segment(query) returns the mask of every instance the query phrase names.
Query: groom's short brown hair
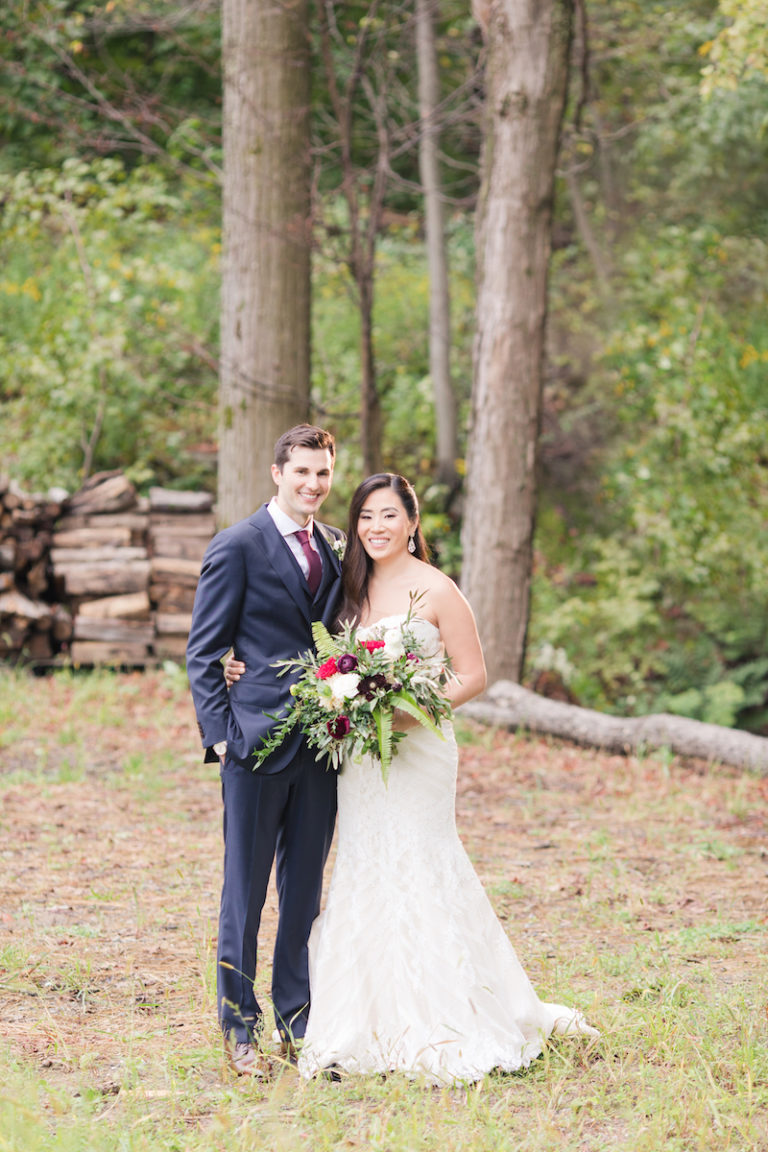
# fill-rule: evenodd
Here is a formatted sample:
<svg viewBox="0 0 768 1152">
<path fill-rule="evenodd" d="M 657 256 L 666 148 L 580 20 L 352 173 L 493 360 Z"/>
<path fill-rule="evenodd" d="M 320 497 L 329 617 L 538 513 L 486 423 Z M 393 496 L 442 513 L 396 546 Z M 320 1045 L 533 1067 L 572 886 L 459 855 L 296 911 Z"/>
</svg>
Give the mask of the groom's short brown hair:
<svg viewBox="0 0 768 1152">
<path fill-rule="evenodd" d="M 297 447 L 326 450 L 330 452 L 331 458 L 335 459 L 335 441 L 333 435 L 328 431 L 317 426 L 306 424 L 300 424 L 283 433 L 275 444 L 274 455 L 274 464 L 281 469 L 288 460 L 293 449 Z"/>
</svg>

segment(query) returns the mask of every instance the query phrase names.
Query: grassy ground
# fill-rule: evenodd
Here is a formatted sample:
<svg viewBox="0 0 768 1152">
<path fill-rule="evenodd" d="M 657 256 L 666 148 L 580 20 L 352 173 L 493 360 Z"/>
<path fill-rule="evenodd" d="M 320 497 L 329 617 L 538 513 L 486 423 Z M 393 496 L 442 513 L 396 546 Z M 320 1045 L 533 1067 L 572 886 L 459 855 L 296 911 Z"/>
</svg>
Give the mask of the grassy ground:
<svg viewBox="0 0 768 1152">
<path fill-rule="evenodd" d="M 215 936 L 221 861 L 219 788 L 215 770 L 202 765 L 183 675 L 161 671 L 142 675 L 62 675 L 40 680 L 0 671 L 0 1150 L 257 1150 L 340 1149 L 551 1152 L 768 1149 L 768 782 L 728 770 L 661 757 L 621 759 L 461 724 L 462 753 L 457 811 L 461 835 L 529 974 L 542 997 L 580 1006 L 603 1034 L 598 1041 L 558 1041 L 524 1074 L 489 1077 L 471 1089 L 427 1089 L 400 1076 L 306 1084 L 276 1058 L 268 1084 L 235 1079 L 224 1065 L 215 1019 Z M 264 924 L 263 955 L 268 957 L 276 910 L 272 893 Z M 268 987 L 266 961 L 257 982 Z"/>
</svg>

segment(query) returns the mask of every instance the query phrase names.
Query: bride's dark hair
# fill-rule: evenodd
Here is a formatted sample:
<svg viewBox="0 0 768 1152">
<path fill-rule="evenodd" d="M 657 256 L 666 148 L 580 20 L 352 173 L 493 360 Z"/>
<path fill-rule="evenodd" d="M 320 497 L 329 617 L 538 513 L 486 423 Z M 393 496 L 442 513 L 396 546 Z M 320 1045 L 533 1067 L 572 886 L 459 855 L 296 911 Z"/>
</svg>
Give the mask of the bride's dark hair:
<svg viewBox="0 0 768 1152">
<path fill-rule="evenodd" d="M 356 622 L 368 597 L 368 585 L 373 566 L 373 562 L 366 552 L 358 535 L 358 524 L 363 506 L 372 492 L 380 489 L 389 488 L 396 494 L 403 506 L 409 521 L 417 523 L 413 536 L 415 548 L 413 554 L 417 559 L 428 562 L 428 552 L 420 524 L 418 500 L 411 484 L 401 475 L 390 473 L 379 473 L 366 478 L 354 492 L 350 505 L 346 547 L 342 568 L 343 601 L 339 619 Z"/>
</svg>

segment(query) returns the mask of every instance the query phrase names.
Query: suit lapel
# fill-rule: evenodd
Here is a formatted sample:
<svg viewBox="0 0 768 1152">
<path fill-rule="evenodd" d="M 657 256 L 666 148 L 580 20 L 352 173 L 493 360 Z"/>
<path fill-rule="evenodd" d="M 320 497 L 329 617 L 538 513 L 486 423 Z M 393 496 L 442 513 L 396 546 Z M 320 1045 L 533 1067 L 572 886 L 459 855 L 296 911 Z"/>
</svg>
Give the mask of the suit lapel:
<svg viewBox="0 0 768 1152">
<path fill-rule="evenodd" d="M 323 565 L 323 575 L 315 599 L 322 598 L 331 586 L 340 576 L 341 570 L 340 561 L 331 544 L 332 537 L 325 526 L 315 521 L 315 539 L 322 555 Z"/>
<path fill-rule="evenodd" d="M 250 518 L 250 522 L 258 532 L 259 543 L 265 557 L 281 580 L 303 615 L 309 620 L 311 616 L 311 603 L 308 594 L 306 581 L 297 562 L 269 513 L 266 504 Z"/>
</svg>

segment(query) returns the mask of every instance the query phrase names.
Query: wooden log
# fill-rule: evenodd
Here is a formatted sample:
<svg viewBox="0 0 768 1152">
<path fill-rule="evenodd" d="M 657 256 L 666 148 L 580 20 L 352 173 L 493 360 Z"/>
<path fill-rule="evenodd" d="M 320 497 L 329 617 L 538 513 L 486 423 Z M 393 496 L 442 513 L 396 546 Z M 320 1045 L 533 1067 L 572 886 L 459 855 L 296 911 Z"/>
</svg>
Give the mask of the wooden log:
<svg viewBox="0 0 768 1152">
<path fill-rule="evenodd" d="M 153 650 L 155 657 L 161 660 L 170 660 L 181 664 L 185 664 L 187 638 L 183 636 L 164 635 L 155 637 L 153 645 Z"/>
<path fill-rule="evenodd" d="M 113 643 L 94 641 L 74 641 L 71 646 L 70 654 L 72 663 L 76 666 L 85 666 L 96 665 L 141 667 L 145 665 L 149 654 L 147 645 L 143 643 Z"/>
<path fill-rule="evenodd" d="M 0 621 L 0 658 L 18 655 L 29 632 L 28 624 L 24 621 L 20 622 L 14 619 L 8 618 Z"/>
<path fill-rule="evenodd" d="M 194 603 L 196 587 L 162 582 L 155 584 L 150 584 L 149 591 L 150 600 L 160 614 L 191 613 Z"/>
<path fill-rule="evenodd" d="M 37 599 L 45 595 L 49 587 L 47 559 L 43 556 L 37 563 L 33 565 L 24 573 L 23 580 L 27 593 L 32 597 Z"/>
<path fill-rule="evenodd" d="M 8 488 L 3 494 L 3 505 L 5 509 L 11 512 L 23 506 L 21 492 L 17 485 L 10 481 Z"/>
<path fill-rule="evenodd" d="M 149 504 L 151 512 L 165 512 L 192 513 L 209 511 L 213 507 L 214 499 L 210 493 L 198 491 L 178 491 L 154 487 L 149 490 Z"/>
<path fill-rule="evenodd" d="M 156 536 L 166 533 L 180 535 L 196 534 L 213 536 L 216 530 L 215 517 L 208 513 L 194 514 L 190 513 L 182 515 L 162 514 L 151 512 L 149 520 L 149 524 L 151 535 Z"/>
<path fill-rule="evenodd" d="M 42 621 L 51 620 L 52 612 L 50 605 L 29 599 L 16 588 L 0 594 L 0 622 L 4 619 L 14 619 L 29 625 L 34 624 L 39 626 Z"/>
<path fill-rule="evenodd" d="M 67 511 L 92 514 L 120 512 L 135 507 L 137 503 L 137 496 L 133 484 L 120 472 L 104 472 L 92 476 L 67 502 Z"/>
<path fill-rule="evenodd" d="M 90 598 L 146 591 L 150 573 L 150 563 L 146 560 L 137 560 L 130 563 L 73 564 L 56 568 L 55 577 L 63 584 L 66 596 L 71 597 L 81 596 Z"/>
<path fill-rule="evenodd" d="M 199 575 L 200 566 L 210 539 L 210 535 L 194 536 L 184 536 L 176 534 L 165 534 L 160 537 L 150 537 L 149 549 L 152 556 L 161 558 L 190 560 L 196 562 Z"/>
<path fill-rule="evenodd" d="M 12 513 L 13 524 L 29 526 L 44 525 L 51 525 L 60 516 L 61 506 L 57 503 L 46 501 L 27 508 L 19 508 Z"/>
<path fill-rule="evenodd" d="M 78 531 L 85 529 L 96 528 L 100 530 L 127 528 L 132 536 L 131 543 L 136 544 L 135 536 L 146 532 L 149 522 L 147 514 L 138 510 L 129 512 L 97 514 L 93 515 L 76 513 L 63 515 L 57 522 L 56 529 L 57 534 L 61 532 Z"/>
<path fill-rule="evenodd" d="M 34 632 L 27 637 L 22 646 L 22 654 L 24 658 L 34 661 L 49 660 L 53 654 L 53 647 L 50 634 L 46 633 Z"/>
<path fill-rule="evenodd" d="M 78 616 L 103 619 L 146 620 L 150 619 L 150 603 L 147 591 L 142 591 L 124 595 L 104 597 L 98 599 L 82 601 L 78 607 Z"/>
<path fill-rule="evenodd" d="M 57 529 L 53 538 L 53 546 L 58 549 L 81 549 L 97 547 L 130 547 L 133 543 L 133 534 L 130 527 L 126 525 L 113 526 L 83 527 L 63 530 Z"/>
<path fill-rule="evenodd" d="M 55 570 L 68 568 L 78 564 L 125 563 L 147 560 L 147 550 L 140 547 L 116 547 L 102 546 L 83 548 L 63 548 L 55 547 L 51 549 L 51 561 Z"/>
<path fill-rule="evenodd" d="M 128 644 L 139 643 L 150 645 L 154 637 L 153 625 L 147 621 L 126 620 L 111 618 L 103 618 L 85 617 L 79 614 L 75 617 L 73 636 L 76 641 L 100 641 L 110 643 Z"/>
<path fill-rule="evenodd" d="M 73 620 L 71 615 L 64 606 L 58 605 L 53 608 L 52 617 L 52 636 L 55 642 L 62 644 L 70 640 L 73 632 Z"/>
<path fill-rule="evenodd" d="M 182 635 L 187 636 L 191 627 L 192 613 L 171 613 L 157 612 L 155 615 L 155 630 L 158 635 Z"/>
<path fill-rule="evenodd" d="M 13 589 L 15 585 L 14 575 L 12 572 L 0 571 L 0 593 Z"/>
<path fill-rule="evenodd" d="M 582 745 L 596 747 L 623 755 L 664 748 L 678 755 L 752 769 L 768 776 L 768 739 L 745 732 L 670 714 L 658 714 L 636 717 L 616 717 L 542 697 L 511 681 L 499 681 L 481 698 L 462 705 L 461 713 L 479 721 L 510 729 L 523 728 L 535 733 L 552 735 Z"/>
<path fill-rule="evenodd" d="M 165 581 L 188 587 L 196 587 L 199 578 L 201 565 L 199 561 L 180 558 L 153 557 L 151 561 L 151 583 L 161 583 Z"/>
<path fill-rule="evenodd" d="M 16 547 L 16 569 L 20 571 L 26 564 L 32 564 L 40 560 L 49 549 L 52 537 L 49 532 L 42 531 L 33 535 L 31 539 L 18 541 Z"/>
<path fill-rule="evenodd" d="M 12 540 L 3 540 L 0 544 L 0 571 L 12 571 L 15 569 L 16 543 Z"/>
</svg>

